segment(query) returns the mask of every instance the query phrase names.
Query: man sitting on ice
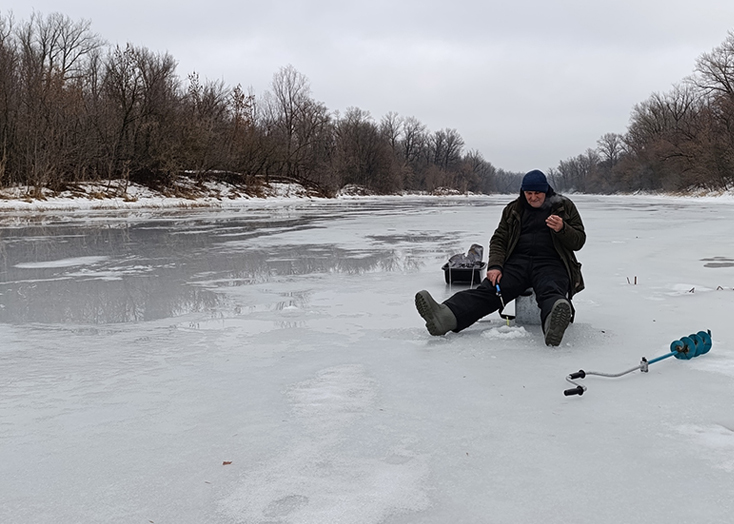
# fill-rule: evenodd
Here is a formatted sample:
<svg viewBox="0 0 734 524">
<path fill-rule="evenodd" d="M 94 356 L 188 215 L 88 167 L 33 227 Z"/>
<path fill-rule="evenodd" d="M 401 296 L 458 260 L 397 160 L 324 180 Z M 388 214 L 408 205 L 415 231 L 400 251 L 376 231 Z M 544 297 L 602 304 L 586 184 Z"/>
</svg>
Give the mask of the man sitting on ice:
<svg viewBox="0 0 734 524">
<path fill-rule="evenodd" d="M 571 297 L 584 288 L 580 265 L 574 253 L 582 248 L 586 239 L 583 223 L 576 207 L 570 199 L 555 193 L 543 172 L 534 169 L 524 176 L 519 197 L 504 207 L 499 224 L 490 240 L 487 276 L 477 288 L 462 290 L 439 305 L 425 289 L 415 295 L 416 308 L 425 321 L 430 335 L 440 336 L 450 331 L 459 332 L 483 317 L 499 309 L 502 305 L 496 286 L 500 286 L 502 299 L 508 302 L 515 299 L 528 288 L 533 288 L 541 313 L 541 319 L 546 345 L 558 346 L 573 315 Z"/>
</svg>

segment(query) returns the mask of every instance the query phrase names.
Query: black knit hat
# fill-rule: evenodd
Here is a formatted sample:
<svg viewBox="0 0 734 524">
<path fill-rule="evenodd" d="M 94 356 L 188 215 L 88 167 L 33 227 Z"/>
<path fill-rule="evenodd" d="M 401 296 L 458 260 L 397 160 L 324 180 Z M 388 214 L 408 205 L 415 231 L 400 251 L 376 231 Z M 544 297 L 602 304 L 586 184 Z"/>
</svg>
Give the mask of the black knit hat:
<svg viewBox="0 0 734 524">
<path fill-rule="evenodd" d="M 532 170 L 525 175 L 522 181 L 521 191 L 534 191 L 547 193 L 549 189 L 549 185 L 545 174 L 539 170 Z"/>
</svg>

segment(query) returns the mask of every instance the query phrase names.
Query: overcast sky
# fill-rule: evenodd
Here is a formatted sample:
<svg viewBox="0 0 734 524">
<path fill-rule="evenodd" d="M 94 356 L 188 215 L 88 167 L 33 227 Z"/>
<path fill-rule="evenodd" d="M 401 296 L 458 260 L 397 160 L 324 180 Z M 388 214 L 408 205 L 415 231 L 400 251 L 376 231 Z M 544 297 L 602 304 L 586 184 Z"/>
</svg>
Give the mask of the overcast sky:
<svg viewBox="0 0 734 524">
<path fill-rule="evenodd" d="M 721 44 L 734 27 L 734 3 L 730 0 L 568 0 L 564 1 L 542 0 L 376 0 L 355 2 L 346 0 L 268 0 L 250 1 L 128 0 L 111 3 L 94 0 L 3 0 L 0 12 L 27 21 L 33 10 L 44 15 L 57 11 L 77 20 L 91 20 L 92 30 L 112 44 L 132 43 L 156 52 L 169 52 L 178 62 L 177 72 L 183 79 L 194 70 L 203 78 L 252 88 L 258 97 L 270 88 L 274 73 L 289 64 L 309 79 L 313 97 L 334 111 L 354 107 L 369 111 L 376 121 L 389 112 L 416 117 L 432 131 L 454 127 L 470 149 L 475 149 L 497 167 L 515 171 L 556 167 L 560 161 L 581 154 L 607 132 L 625 133 L 632 107 L 656 92 L 664 92 L 693 72 L 697 56 Z"/>
</svg>

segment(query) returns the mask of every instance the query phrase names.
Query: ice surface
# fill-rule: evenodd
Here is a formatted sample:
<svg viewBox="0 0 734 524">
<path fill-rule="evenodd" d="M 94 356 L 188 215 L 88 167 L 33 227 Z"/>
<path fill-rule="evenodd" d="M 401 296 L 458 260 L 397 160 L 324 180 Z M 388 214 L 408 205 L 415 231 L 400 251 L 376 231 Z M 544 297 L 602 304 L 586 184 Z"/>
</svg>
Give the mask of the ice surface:
<svg viewBox="0 0 734 524">
<path fill-rule="evenodd" d="M 475 242 L 486 245 L 508 197 L 372 198 L 326 201 L 288 200 L 219 209 L 84 211 L 27 215 L 7 212 L 2 218 L 0 300 L 0 523 L 306 523 L 608 523 L 731 522 L 734 511 L 734 340 L 731 327 L 734 296 L 734 246 L 731 241 L 732 200 L 659 197 L 574 197 L 587 227 L 588 243 L 579 254 L 588 288 L 576 297 L 577 317 L 558 348 L 544 347 L 539 326 L 508 324 L 495 313 L 459 334 L 431 338 L 413 306 L 414 292 L 425 288 L 441 300 L 465 286 L 446 286 L 440 265 Z M 578 369 L 618 372 L 668 352 L 671 341 L 706 328 L 712 330 L 713 350 L 691 361 L 664 360 L 619 379 L 587 377 L 584 397 L 564 397 L 565 376 Z"/>
<path fill-rule="evenodd" d="M 92 265 L 103 261 L 108 257 L 100 256 L 89 256 L 87 257 L 70 258 L 64 259 L 47 261 L 20 263 L 15 265 L 16 268 L 27 269 L 54 268 L 61 268 L 85 265 Z"/>
</svg>

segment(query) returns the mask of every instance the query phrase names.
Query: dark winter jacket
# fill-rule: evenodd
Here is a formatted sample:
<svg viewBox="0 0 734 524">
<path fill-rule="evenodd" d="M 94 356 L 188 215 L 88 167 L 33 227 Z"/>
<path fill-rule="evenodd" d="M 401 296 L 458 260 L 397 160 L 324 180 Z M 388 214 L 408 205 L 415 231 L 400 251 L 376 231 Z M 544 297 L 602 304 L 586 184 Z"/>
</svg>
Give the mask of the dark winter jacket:
<svg viewBox="0 0 734 524">
<path fill-rule="evenodd" d="M 586 235 L 582 221 L 576 207 L 570 199 L 555 193 L 551 187 L 547 194 L 544 206 L 549 205 L 551 209 L 550 214 L 558 215 L 563 219 L 564 225 L 560 232 L 551 231 L 552 242 L 568 273 L 571 286 L 569 297 L 584 289 L 584 283 L 581 271 L 581 265 L 577 260 L 574 252 L 582 248 L 586 239 Z M 490 240 L 488 262 L 488 269 L 496 268 L 501 270 L 506 260 L 511 257 L 520 237 L 523 208 L 529 205 L 521 192 L 521 196 L 507 205 L 504 209 L 498 226 Z"/>
</svg>

